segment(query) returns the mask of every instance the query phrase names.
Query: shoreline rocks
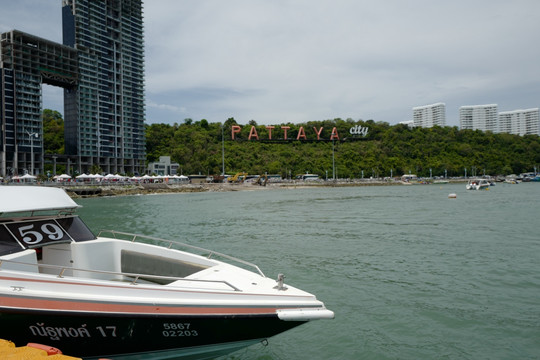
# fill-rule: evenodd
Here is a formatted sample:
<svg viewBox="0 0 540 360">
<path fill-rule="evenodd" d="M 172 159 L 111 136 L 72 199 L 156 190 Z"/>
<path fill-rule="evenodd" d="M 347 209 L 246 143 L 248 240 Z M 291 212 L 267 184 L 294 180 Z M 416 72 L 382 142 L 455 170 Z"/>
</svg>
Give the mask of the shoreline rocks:
<svg viewBox="0 0 540 360">
<path fill-rule="evenodd" d="M 294 182 L 272 183 L 262 186 L 251 183 L 232 184 L 224 183 L 179 184 L 154 183 L 142 184 L 125 184 L 75 185 L 61 186 L 72 198 L 86 198 L 91 197 L 114 196 L 144 195 L 151 194 L 182 193 L 205 192 L 242 191 L 254 191 L 278 189 L 294 189 L 324 187 L 346 187 L 369 186 L 394 186 L 405 185 L 400 182 L 372 181 L 365 181 L 361 182 Z"/>
</svg>

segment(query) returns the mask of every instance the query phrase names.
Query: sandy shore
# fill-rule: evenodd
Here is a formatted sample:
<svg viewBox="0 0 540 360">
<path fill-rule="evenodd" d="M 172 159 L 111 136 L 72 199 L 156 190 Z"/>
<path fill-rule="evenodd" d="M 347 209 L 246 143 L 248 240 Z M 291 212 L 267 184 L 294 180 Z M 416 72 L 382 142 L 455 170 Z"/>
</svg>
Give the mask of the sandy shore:
<svg viewBox="0 0 540 360">
<path fill-rule="evenodd" d="M 106 185 L 88 185 L 80 184 L 65 186 L 61 186 L 74 198 L 80 198 L 106 196 L 119 196 L 170 193 L 195 192 L 213 192 L 236 191 L 260 191 L 280 189 L 296 189 L 326 187 L 345 187 L 368 186 L 404 186 L 411 185 L 396 181 L 389 182 L 385 181 L 365 180 L 367 181 L 311 182 L 292 182 L 270 183 L 265 186 L 249 183 L 232 184 L 226 183 L 179 184 L 167 184 L 163 183 L 153 184 Z"/>
</svg>

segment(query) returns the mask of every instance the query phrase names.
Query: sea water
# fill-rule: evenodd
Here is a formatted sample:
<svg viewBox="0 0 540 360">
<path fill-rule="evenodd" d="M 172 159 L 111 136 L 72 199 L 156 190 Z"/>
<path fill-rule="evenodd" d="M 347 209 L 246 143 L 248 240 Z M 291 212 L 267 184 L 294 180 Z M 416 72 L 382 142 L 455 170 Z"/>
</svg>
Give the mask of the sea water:
<svg viewBox="0 0 540 360">
<path fill-rule="evenodd" d="M 314 321 L 269 339 L 268 344 L 255 345 L 224 358 L 238 360 L 337 359 L 540 359 L 540 183 L 498 184 L 486 191 L 467 191 L 464 184 L 350 187 L 328 187 L 197 193 L 186 193 L 82 199 L 76 201 L 84 207 L 78 212 L 93 230 L 112 229 L 178 240 L 238 257 L 257 264 L 269 278 L 285 273 L 287 283 L 313 293 L 335 313 L 335 319 Z"/>
</svg>

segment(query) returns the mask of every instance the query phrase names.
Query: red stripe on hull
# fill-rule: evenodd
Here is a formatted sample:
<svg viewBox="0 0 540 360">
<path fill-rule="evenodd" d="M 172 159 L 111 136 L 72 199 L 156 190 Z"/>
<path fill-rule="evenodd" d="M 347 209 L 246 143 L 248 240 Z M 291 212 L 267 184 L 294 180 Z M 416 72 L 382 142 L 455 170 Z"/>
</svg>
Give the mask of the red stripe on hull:
<svg viewBox="0 0 540 360">
<path fill-rule="evenodd" d="M 209 307 L 187 306 L 167 306 L 145 305 L 138 305 L 123 303 L 84 302 L 60 300 L 38 299 L 19 297 L 0 297 L 0 307 L 19 308 L 37 310 L 55 310 L 68 311 L 89 312 L 112 313 L 155 314 L 167 314 L 204 315 L 208 315 L 261 314 L 276 314 L 276 308 L 266 307 L 262 308 L 256 307 Z"/>
</svg>

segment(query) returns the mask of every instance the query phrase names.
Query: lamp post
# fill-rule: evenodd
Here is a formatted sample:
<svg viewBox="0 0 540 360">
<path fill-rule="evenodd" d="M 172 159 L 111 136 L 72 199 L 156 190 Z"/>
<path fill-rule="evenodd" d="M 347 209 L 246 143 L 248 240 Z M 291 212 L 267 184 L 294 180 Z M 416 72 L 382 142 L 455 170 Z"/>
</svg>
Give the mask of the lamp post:
<svg viewBox="0 0 540 360">
<path fill-rule="evenodd" d="M 30 175 L 34 176 L 34 160 L 33 145 L 33 141 L 34 137 L 37 138 L 39 136 L 37 132 L 33 133 L 31 133 L 27 131 L 30 141 L 31 155 L 31 168 Z"/>
<path fill-rule="evenodd" d="M 57 156 L 52 156 L 53 160 L 53 176 L 57 175 L 56 174 L 56 162 Z"/>
<path fill-rule="evenodd" d="M 336 179 L 335 166 L 335 154 L 334 143 L 334 139 L 332 139 L 332 167 L 333 181 L 337 180 Z"/>
<path fill-rule="evenodd" d="M 225 164 L 224 159 L 225 155 L 224 140 L 224 125 L 223 123 L 221 127 L 222 133 L 222 172 L 223 180 L 226 180 L 224 179 L 225 173 Z"/>
</svg>

